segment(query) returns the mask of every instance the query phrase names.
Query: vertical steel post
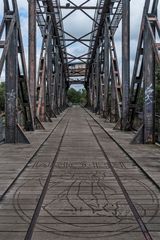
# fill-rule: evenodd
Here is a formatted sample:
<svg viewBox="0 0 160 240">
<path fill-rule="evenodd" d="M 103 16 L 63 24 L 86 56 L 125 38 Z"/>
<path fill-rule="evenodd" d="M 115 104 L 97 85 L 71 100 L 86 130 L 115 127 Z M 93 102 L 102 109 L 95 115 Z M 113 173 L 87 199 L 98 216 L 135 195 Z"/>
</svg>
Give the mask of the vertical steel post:
<svg viewBox="0 0 160 240">
<path fill-rule="evenodd" d="M 55 55 L 55 99 L 56 111 L 58 115 L 59 113 L 59 54 L 58 47 L 56 44 Z"/>
<path fill-rule="evenodd" d="M 43 65 L 44 65 L 42 73 L 41 88 L 41 93 L 40 91 L 41 99 L 41 105 L 40 120 L 43 122 L 47 121 L 46 120 L 46 59 L 43 59 Z"/>
<path fill-rule="evenodd" d="M 28 0 L 29 6 L 29 55 L 28 59 L 29 73 L 29 82 L 31 101 L 33 113 L 34 122 L 35 122 L 36 114 L 36 0 Z"/>
<path fill-rule="evenodd" d="M 57 37 L 53 36 L 52 41 L 53 52 L 52 53 L 52 62 L 53 66 L 52 64 L 53 69 L 52 80 L 52 102 L 51 107 L 53 111 L 56 115 L 58 114 L 57 99 L 57 87 L 56 83 L 57 79 L 57 51 L 56 42 L 56 38 Z"/>
<path fill-rule="evenodd" d="M 95 66 L 96 68 L 95 61 L 92 65 L 93 77 L 93 111 L 96 112 L 96 79 L 95 74 L 96 76 L 95 71 Z"/>
<path fill-rule="evenodd" d="M 52 58 L 52 65 L 53 63 L 52 68 L 53 68 L 52 77 L 52 87 L 51 96 L 52 94 L 51 102 L 52 100 L 51 104 L 51 108 L 54 113 L 57 114 L 56 105 L 55 97 L 56 93 L 55 84 L 56 75 L 55 62 L 55 57 L 56 59 L 55 54 L 56 56 L 55 51 L 55 45 L 54 38 L 53 36 L 52 42 L 53 46 L 51 47 L 53 47 Z"/>
<path fill-rule="evenodd" d="M 92 67 L 92 108 L 95 113 L 95 65 L 93 62 Z"/>
<path fill-rule="evenodd" d="M 65 88 L 65 79 L 63 69 L 62 67 L 62 109 L 66 108 L 65 107 L 65 93 L 66 95 Z"/>
<path fill-rule="evenodd" d="M 96 80 L 95 78 L 96 84 L 96 110 L 95 108 L 96 113 L 98 113 L 99 115 L 100 111 L 100 73 L 99 64 L 100 66 L 99 61 L 100 60 L 99 57 L 100 48 L 98 45 L 96 53 L 96 56 L 95 65 L 96 63 L 95 68 L 95 76 Z"/>
<path fill-rule="evenodd" d="M 104 41 L 104 86 L 105 90 L 104 101 L 104 112 L 105 110 L 104 114 L 105 118 L 107 117 L 108 109 L 108 96 L 107 98 L 108 94 L 109 87 L 108 89 L 109 75 L 109 56 L 110 58 L 109 49 L 109 32 L 108 25 L 108 21 L 106 18 L 105 24 Z"/>
<path fill-rule="evenodd" d="M 92 68 L 89 80 L 89 87 L 88 92 L 89 90 L 89 97 L 88 102 L 89 100 L 88 105 L 89 106 L 92 108 L 93 108 L 93 66 Z"/>
<path fill-rule="evenodd" d="M 125 130 L 128 123 L 129 109 L 129 97 L 130 79 L 130 1 L 128 0 L 122 0 L 122 90 L 123 94 L 122 101 L 122 129 Z"/>
<path fill-rule="evenodd" d="M 57 89 L 57 103 L 59 114 L 60 112 L 60 66 L 59 59 L 59 55 L 56 57 L 58 57 L 57 60 L 57 83 L 56 81 Z"/>
<path fill-rule="evenodd" d="M 62 93 L 63 95 L 62 88 L 62 74 L 63 68 L 62 67 L 62 63 L 59 63 L 59 89 L 60 103 L 59 102 L 61 111 L 62 109 L 62 96 L 63 98 Z"/>
<path fill-rule="evenodd" d="M 99 114 L 102 115 L 103 115 L 103 81 L 102 70 L 103 72 L 102 67 L 102 63 L 103 65 L 102 60 L 103 52 L 102 47 L 103 49 L 103 45 L 100 39 L 100 45 L 99 60 Z"/>
<path fill-rule="evenodd" d="M 17 55 L 18 51 L 17 40 L 18 42 L 17 35 L 17 27 L 15 23 L 14 29 L 12 35 L 12 40 L 10 43 L 6 60 L 6 98 L 5 109 L 6 123 L 5 132 L 6 136 L 5 139 L 6 143 L 16 143 L 17 141 L 17 117 L 16 119 L 17 113 L 16 109 L 17 105 L 18 93 L 18 68 Z M 10 25 L 11 19 L 6 19 L 6 35 L 7 35 Z"/>
<path fill-rule="evenodd" d="M 94 107 L 94 66 L 92 63 L 92 69 L 91 80 L 90 84 L 91 88 L 91 106 L 93 111 Z"/>
<path fill-rule="evenodd" d="M 155 60 L 153 51 L 152 46 L 152 41 L 148 26 L 146 25 L 144 35 L 144 63 L 143 67 L 144 85 L 145 93 L 144 112 L 144 143 L 155 143 L 155 95 Z"/>
<path fill-rule="evenodd" d="M 52 56 L 53 50 L 52 39 L 50 26 L 49 25 L 48 32 L 48 46 L 46 50 L 47 51 L 46 55 L 47 53 L 47 89 L 48 97 L 47 101 L 48 109 L 49 113 L 48 111 L 50 117 L 52 117 L 53 114 L 52 113 L 51 104 L 52 106 L 52 95 L 51 97 L 52 91 L 51 93 L 52 89 L 52 76 L 53 72 L 52 61 Z"/>
<path fill-rule="evenodd" d="M 117 111 L 116 106 L 116 93 L 115 84 L 115 80 L 113 74 L 113 66 L 112 66 L 111 81 L 111 105 L 110 118 L 110 122 L 115 123 L 117 121 L 116 114 L 116 109 Z"/>
</svg>

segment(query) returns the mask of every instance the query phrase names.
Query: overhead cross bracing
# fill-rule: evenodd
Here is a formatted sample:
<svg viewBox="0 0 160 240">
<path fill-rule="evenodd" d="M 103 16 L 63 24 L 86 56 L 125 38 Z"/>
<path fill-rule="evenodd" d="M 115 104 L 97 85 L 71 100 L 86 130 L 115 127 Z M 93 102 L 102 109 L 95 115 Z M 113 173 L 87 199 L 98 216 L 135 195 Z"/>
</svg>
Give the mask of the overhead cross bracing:
<svg viewBox="0 0 160 240">
<path fill-rule="evenodd" d="M 98 37 L 100 26 L 103 27 L 102 23 L 107 15 L 111 17 L 111 24 L 110 24 L 113 34 L 116 30 L 122 17 L 122 1 L 108 1 L 104 4 L 105 1 L 97 1 L 99 2 L 88 0 L 84 2 L 83 0 L 81 4 L 77 4 L 69 0 L 66 5 L 63 4 L 67 1 L 60 0 L 62 1 L 54 1 L 53 6 L 51 8 L 54 6 L 54 10 L 56 14 L 57 32 L 57 38 L 59 35 L 60 48 L 64 61 L 65 59 L 67 81 L 72 82 L 79 83 L 78 79 L 71 79 L 78 77 L 83 77 L 85 83 L 87 77 L 86 73 L 92 58 L 91 54 L 94 54 L 94 50 L 96 47 L 96 42 L 99 36 Z M 88 28 L 89 31 L 78 37 L 65 28 L 66 23 L 65 23 L 68 19 L 72 22 L 72 17 L 78 10 L 87 18 L 91 20 L 91 24 L 86 23 L 90 26 Z M 46 15 L 52 15 L 52 12 L 48 9 L 47 11 L 48 1 L 41 1 L 37 0 L 37 20 L 43 36 L 44 34 L 46 22 Z M 79 44 L 79 48 L 82 47 L 84 53 L 80 55 L 79 54 L 75 55 L 70 53 L 70 47 L 78 43 Z M 79 19 L 79 23 L 77 23 L 77 29 L 81 27 L 81 19 Z M 82 80 L 79 81 L 82 83 Z"/>
</svg>

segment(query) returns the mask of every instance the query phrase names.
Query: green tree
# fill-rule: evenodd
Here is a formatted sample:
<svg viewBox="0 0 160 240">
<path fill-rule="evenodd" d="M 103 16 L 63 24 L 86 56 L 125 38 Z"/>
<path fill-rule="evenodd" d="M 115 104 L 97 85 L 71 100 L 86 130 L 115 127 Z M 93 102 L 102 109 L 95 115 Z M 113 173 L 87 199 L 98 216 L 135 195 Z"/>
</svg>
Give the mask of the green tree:
<svg viewBox="0 0 160 240">
<path fill-rule="evenodd" d="M 85 89 L 82 89 L 81 91 L 81 95 L 80 102 L 83 106 L 84 105 L 87 103 L 87 94 Z"/>
<path fill-rule="evenodd" d="M 5 104 L 5 84 L 6 83 L 2 82 L 0 84 L 0 113 L 3 112 L 4 112 Z"/>
<path fill-rule="evenodd" d="M 73 88 L 70 88 L 68 91 L 68 101 L 74 104 L 85 104 L 86 102 L 86 91 L 85 89 L 79 90 L 78 91 Z"/>
</svg>

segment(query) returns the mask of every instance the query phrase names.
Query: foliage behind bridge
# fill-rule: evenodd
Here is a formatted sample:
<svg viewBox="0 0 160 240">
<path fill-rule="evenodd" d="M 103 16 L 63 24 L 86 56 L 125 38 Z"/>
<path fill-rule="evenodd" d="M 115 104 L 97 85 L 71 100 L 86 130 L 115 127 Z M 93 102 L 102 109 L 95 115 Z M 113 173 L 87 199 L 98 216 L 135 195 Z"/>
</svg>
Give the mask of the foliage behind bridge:
<svg viewBox="0 0 160 240">
<path fill-rule="evenodd" d="M 73 88 L 70 88 L 68 91 L 67 95 L 68 97 L 68 101 L 72 103 L 73 104 L 80 104 L 85 105 L 87 101 L 86 96 L 86 91 L 85 89 L 79 90 L 78 91 Z"/>
</svg>

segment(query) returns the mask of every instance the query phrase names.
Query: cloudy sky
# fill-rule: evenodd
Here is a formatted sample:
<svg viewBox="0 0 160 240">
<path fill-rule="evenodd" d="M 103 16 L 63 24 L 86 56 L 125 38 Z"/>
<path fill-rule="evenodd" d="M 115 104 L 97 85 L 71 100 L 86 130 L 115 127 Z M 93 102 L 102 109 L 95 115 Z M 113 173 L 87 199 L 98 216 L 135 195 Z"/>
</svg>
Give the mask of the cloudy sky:
<svg viewBox="0 0 160 240">
<path fill-rule="evenodd" d="M 133 68 L 133 64 L 135 56 L 136 49 L 138 36 L 142 13 L 144 4 L 144 0 L 131 0 L 131 72 Z M 87 33 L 91 30 L 92 26 L 92 21 L 84 14 L 80 11 L 77 11 L 69 17 L 64 21 L 64 26 L 65 30 L 76 37 L 79 37 Z M 17 0 L 21 21 L 22 32 L 23 36 L 23 40 L 25 49 L 26 60 L 27 62 L 28 54 L 28 1 L 26 0 Z M 67 47 L 68 52 L 72 54 L 77 56 L 82 54 L 86 52 L 87 48 L 79 43 L 75 43 L 77 44 L 71 45 L 68 49 Z M 117 53 L 120 66 L 121 68 L 121 28 L 120 26 L 115 36 Z M 40 52 L 41 42 L 41 36 L 39 31 L 37 31 L 37 63 L 38 61 Z M 3 7 L 2 0 L 1 0 L 0 9 L 0 19 L 2 18 L 3 12 Z M 91 1 L 86 4 L 94 7 L 97 1 L 95 0 L 89 0 Z M 85 1 L 83 0 L 74 0 L 73 2 L 77 5 L 79 5 Z M 66 5 L 67 1 L 68 0 L 60 0 L 60 1 L 62 5 Z M 95 11 L 91 10 L 87 12 L 91 15 L 89 16 L 94 16 L 94 12 Z M 67 14 L 69 10 L 63 10 L 63 16 Z"/>
</svg>

